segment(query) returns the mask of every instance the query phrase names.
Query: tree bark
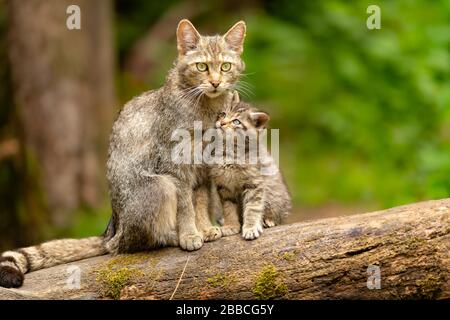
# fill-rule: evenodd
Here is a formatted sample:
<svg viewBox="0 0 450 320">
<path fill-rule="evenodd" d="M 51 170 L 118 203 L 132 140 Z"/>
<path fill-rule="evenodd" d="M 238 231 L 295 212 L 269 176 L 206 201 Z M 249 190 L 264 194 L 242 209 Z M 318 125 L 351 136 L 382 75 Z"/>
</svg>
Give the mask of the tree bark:
<svg viewBox="0 0 450 320">
<path fill-rule="evenodd" d="M 111 34 L 111 5 L 109 0 L 96 1 L 82 0 L 35 0 L 19 1 L 9 0 L 8 4 L 9 44 L 8 48 L 13 82 L 14 98 L 18 113 L 18 118 L 23 136 L 21 140 L 27 163 L 34 167 L 33 178 L 39 180 L 42 192 L 52 224 L 60 227 L 69 225 L 71 221 L 71 212 L 82 204 L 94 205 L 98 204 L 101 192 L 100 183 L 101 179 L 100 162 L 106 151 L 98 148 L 100 141 L 106 146 L 107 132 L 111 126 L 114 109 L 113 74 L 113 56 Z M 66 12 L 67 7 L 72 4 L 79 5 L 81 9 L 81 30 L 69 30 L 66 25 L 66 19 L 70 16 Z"/>
<path fill-rule="evenodd" d="M 450 295 L 449 279 L 450 217 L 450 198 L 408 205 L 370 213 L 291 224 L 267 229 L 259 239 L 247 242 L 237 235 L 206 244 L 197 252 L 184 252 L 177 248 L 166 248 L 150 252 L 127 255 L 98 257 L 34 272 L 26 276 L 25 285 L 20 289 L 0 289 L 0 298 L 9 299 L 91 299 L 110 298 L 133 299 L 239 299 L 271 298 L 280 299 L 448 299 Z M 75 269 L 80 271 L 80 288 L 68 288 L 67 279 L 73 279 Z M 379 267 L 380 285 L 378 290 L 372 272 Z"/>
</svg>

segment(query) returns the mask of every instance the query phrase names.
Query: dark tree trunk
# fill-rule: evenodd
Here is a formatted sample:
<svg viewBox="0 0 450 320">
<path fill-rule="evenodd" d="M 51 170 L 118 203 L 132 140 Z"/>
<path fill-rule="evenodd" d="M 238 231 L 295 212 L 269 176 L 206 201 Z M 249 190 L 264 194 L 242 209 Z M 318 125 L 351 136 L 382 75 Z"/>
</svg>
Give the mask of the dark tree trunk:
<svg viewBox="0 0 450 320">
<path fill-rule="evenodd" d="M 111 4 L 109 0 L 94 1 L 84 0 L 28 0 L 24 1 L 10 0 L 8 4 L 9 32 L 9 56 L 11 65 L 15 105 L 17 106 L 19 123 L 23 133 L 22 144 L 27 163 L 31 163 L 37 170 L 33 174 L 33 179 L 38 179 L 49 215 L 51 223 L 57 226 L 68 226 L 71 221 L 71 212 L 82 204 L 96 205 L 103 194 L 100 185 L 103 176 L 101 170 L 107 138 L 107 131 L 111 125 L 114 108 L 113 69 L 113 59 L 111 29 Z M 81 30 L 70 30 L 66 27 L 67 7 L 72 4 L 80 5 L 81 11 Z"/>
</svg>

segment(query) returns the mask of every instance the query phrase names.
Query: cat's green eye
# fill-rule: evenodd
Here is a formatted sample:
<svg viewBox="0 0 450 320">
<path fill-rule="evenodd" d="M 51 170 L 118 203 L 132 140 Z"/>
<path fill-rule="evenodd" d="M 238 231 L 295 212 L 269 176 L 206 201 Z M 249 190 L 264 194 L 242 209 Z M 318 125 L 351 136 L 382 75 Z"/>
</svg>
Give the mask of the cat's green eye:
<svg viewBox="0 0 450 320">
<path fill-rule="evenodd" d="M 234 125 L 240 125 L 241 123 L 241 121 L 237 119 L 235 119 L 232 121 Z"/>
<path fill-rule="evenodd" d="M 218 115 L 219 118 L 224 118 L 226 114 L 224 113 L 226 112 L 220 112 Z"/>
<path fill-rule="evenodd" d="M 221 66 L 221 70 L 225 72 L 229 71 L 231 68 L 231 63 L 227 62 L 223 63 Z"/>
<path fill-rule="evenodd" d="M 196 66 L 198 70 L 198 71 L 203 72 L 207 70 L 208 69 L 207 64 L 203 63 L 197 63 Z"/>
</svg>

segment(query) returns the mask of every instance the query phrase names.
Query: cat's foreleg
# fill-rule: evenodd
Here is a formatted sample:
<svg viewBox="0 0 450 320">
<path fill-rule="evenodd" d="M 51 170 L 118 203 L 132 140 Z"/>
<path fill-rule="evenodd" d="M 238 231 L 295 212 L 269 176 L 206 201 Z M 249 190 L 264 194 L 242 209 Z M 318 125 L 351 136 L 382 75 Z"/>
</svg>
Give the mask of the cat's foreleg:
<svg viewBox="0 0 450 320">
<path fill-rule="evenodd" d="M 179 237 L 179 244 L 182 249 L 190 251 L 196 250 L 200 249 L 203 245 L 203 239 L 202 234 L 198 230 L 196 226 L 195 220 L 196 216 L 192 200 L 193 195 L 193 191 L 191 186 L 186 185 L 182 184 L 177 186 L 177 226 Z"/>
<path fill-rule="evenodd" d="M 239 213 L 237 204 L 228 200 L 224 201 L 223 202 L 223 215 L 224 223 L 222 227 L 221 228 L 223 236 L 228 236 L 232 235 L 237 234 L 239 233 L 241 229 L 241 225 L 239 219 Z"/>
<path fill-rule="evenodd" d="M 223 235 L 219 227 L 215 226 L 211 223 L 210 215 L 208 211 L 209 207 L 210 200 L 209 191 L 206 186 L 202 186 L 194 191 L 194 207 L 196 214 L 196 225 L 198 230 L 202 235 L 205 242 L 213 241 L 218 239 Z"/>
<path fill-rule="evenodd" d="M 243 219 L 242 236 L 247 240 L 251 240 L 255 239 L 259 237 L 263 231 L 262 221 L 264 206 L 264 188 L 256 186 L 248 188 L 244 191 L 243 198 Z"/>
<path fill-rule="evenodd" d="M 210 200 L 209 204 L 210 218 L 213 223 L 222 226 L 224 225 L 223 206 L 221 198 L 218 191 L 217 186 L 215 183 L 211 183 L 210 190 Z"/>
</svg>

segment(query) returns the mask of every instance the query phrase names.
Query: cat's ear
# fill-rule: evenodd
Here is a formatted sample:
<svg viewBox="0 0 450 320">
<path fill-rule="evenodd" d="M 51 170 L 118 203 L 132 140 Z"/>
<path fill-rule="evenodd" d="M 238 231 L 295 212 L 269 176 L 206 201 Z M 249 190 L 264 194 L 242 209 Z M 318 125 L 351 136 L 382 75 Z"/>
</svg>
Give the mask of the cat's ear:
<svg viewBox="0 0 450 320">
<path fill-rule="evenodd" d="M 196 48 L 201 36 L 190 21 L 186 19 L 184 19 L 179 22 L 177 29 L 177 47 L 180 55 L 184 55 L 188 52 Z"/>
<path fill-rule="evenodd" d="M 256 128 L 260 129 L 266 127 L 268 120 L 269 122 L 270 117 L 267 113 L 263 112 L 252 112 L 251 111 L 250 116 Z"/>
<path fill-rule="evenodd" d="M 224 36 L 223 36 L 225 41 L 230 47 L 233 50 L 239 54 L 243 53 L 243 44 L 246 32 L 246 25 L 244 21 L 238 21 L 234 26 L 230 28 Z"/>
</svg>

